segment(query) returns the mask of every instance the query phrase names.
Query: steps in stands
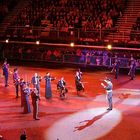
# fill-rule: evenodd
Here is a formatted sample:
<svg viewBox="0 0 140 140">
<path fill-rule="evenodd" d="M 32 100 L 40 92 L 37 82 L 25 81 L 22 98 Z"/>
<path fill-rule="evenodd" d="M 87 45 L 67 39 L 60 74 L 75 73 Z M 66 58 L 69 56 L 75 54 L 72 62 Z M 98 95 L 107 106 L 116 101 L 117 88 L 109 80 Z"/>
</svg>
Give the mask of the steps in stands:
<svg viewBox="0 0 140 140">
<path fill-rule="evenodd" d="M 115 26 L 117 30 L 117 32 L 113 33 L 111 33 L 105 37 L 105 40 L 109 40 L 128 41 L 130 38 L 130 34 L 132 27 L 133 24 L 135 23 L 138 16 L 139 14 L 140 16 L 140 0 L 128 0 L 127 7 L 124 12 L 122 17 L 120 17 L 117 21 L 116 26 Z"/>
<path fill-rule="evenodd" d="M 28 0 L 24 0 L 23 2 L 23 0 L 19 0 L 18 4 L 16 5 L 14 9 L 10 12 L 9 13 L 5 18 L 1 24 L 0 25 L 0 36 L 4 36 L 5 32 L 9 25 L 13 22 L 14 18 L 15 17 L 16 17 L 19 12 L 25 7 L 26 7 L 29 1 Z"/>
<path fill-rule="evenodd" d="M 49 35 L 50 31 L 53 26 L 53 24 L 51 24 L 49 20 L 45 19 L 41 21 L 41 24 L 43 25 L 40 25 L 46 28 L 41 32 L 41 36 L 44 37 L 50 36 Z"/>
</svg>

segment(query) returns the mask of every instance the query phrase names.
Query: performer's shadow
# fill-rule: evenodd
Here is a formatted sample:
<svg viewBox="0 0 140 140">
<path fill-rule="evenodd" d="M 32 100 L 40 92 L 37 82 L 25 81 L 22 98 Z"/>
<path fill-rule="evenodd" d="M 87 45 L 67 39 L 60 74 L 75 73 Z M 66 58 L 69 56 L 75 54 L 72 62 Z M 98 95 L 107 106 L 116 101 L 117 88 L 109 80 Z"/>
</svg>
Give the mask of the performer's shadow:
<svg viewBox="0 0 140 140">
<path fill-rule="evenodd" d="M 80 131 L 90 126 L 94 123 L 99 120 L 105 115 L 111 111 L 109 110 L 107 110 L 107 111 L 101 114 L 94 117 L 90 120 L 85 120 L 79 123 L 87 122 L 85 123 L 87 124 L 83 124 L 85 125 L 75 127 L 75 130 L 72 132 L 79 131 Z"/>
<path fill-rule="evenodd" d="M 132 95 L 128 93 L 123 93 L 119 94 L 118 98 L 120 99 L 113 105 L 117 106 L 121 104 L 124 100 L 130 98 L 128 97 Z"/>
</svg>

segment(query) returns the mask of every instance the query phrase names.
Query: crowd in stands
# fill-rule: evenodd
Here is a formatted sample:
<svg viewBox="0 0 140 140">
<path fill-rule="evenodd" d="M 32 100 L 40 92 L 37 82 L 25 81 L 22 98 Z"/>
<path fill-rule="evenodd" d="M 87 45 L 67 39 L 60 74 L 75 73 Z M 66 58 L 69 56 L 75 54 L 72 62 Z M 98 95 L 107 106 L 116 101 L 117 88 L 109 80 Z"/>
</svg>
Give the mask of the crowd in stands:
<svg viewBox="0 0 140 140">
<path fill-rule="evenodd" d="M 130 36 L 131 40 L 137 41 L 140 41 L 140 14 L 137 19 L 135 24 L 133 24 L 131 32 L 131 38 Z"/>
<path fill-rule="evenodd" d="M 78 0 L 80 1 L 74 0 L 30 0 L 29 5 L 22 10 L 17 16 L 14 21 L 11 25 L 14 26 L 25 26 L 27 27 L 32 26 L 47 26 L 48 24 L 52 27 L 63 32 L 68 32 L 69 29 L 74 28 L 80 28 L 82 32 L 82 34 L 86 31 L 100 30 L 101 29 L 103 30 L 110 29 L 114 26 L 116 21 L 118 17 L 122 15 L 123 9 L 124 9 L 126 0 Z M 42 22 L 44 20 L 49 21 L 46 25 Z M 90 35 L 94 38 L 97 34 L 93 37 L 94 33 Z M 33 32 L 30 29 L 29 32 Z"/>
<path fill-rule="evenodd" d="M 90 31 L 96 29 L 110 29 L 113 25 L 114 19 L 115 19 L 119 16 L 122 9 L 122 0 L 83 0 L 79 1 L 75 0 L 62 0 L 58 3 L 55 3 L 50 7 L 46 10 L 48 11 L 46 17 L 50 20 L 54 27 L 57 27 L 61 29 L 62 30 L 67 31 L 69 27 L 81 28 L 85 31 L 90 30 Z M 57 6 L 52 6 L 55 4 Z"/>
<path fill-rule="evenodd" d="M 5 16 L 13 9 L 16 4 L 17 4 L 18 0 L 0 0 L 0 23 L 1 23 Z"/>
</svg>

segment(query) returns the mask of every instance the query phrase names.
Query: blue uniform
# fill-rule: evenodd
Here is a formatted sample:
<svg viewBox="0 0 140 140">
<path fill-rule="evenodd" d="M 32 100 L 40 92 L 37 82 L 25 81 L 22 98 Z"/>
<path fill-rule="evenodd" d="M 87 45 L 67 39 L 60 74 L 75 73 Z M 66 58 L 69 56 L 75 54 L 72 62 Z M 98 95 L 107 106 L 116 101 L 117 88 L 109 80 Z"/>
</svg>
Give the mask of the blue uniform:
<svg viewBox="0 0 140 140">
<path fill-rule="evenodd" d="M 23 107 L 24 101 L 24 97 L 23 97 L 24 95 L 23 90 L 25 84 L 27 84 L 23 81 L 20 81 L 19 83 L 20 87 L 21 99 L 21 107 Z"/>
<path fill-rule="evenodd" d="M 117 80 L 119 73 L 119 64 L 120 66 L 118 59 L 115 63 L 115 67 L 114 65 L 115 71 L 115 77 Z"/>
<path fill-rule="evenodd" d="M 130 72 L 131 80 L 133 80 L 135 76 L 136 67 L 136 63 L 134 59 L 130 67 Z"/>
<path fill-rule="evenodd" d="M 35 89 L 36 88 L 38 92 L 39 95 L 40 93 L 40 84 L 41 78 L 38 76 L 34 77 L 36 76 L 32 77 L 32 83 Z"/>
<path fill-rule="evenodd" d="M 23 89 L 23 106 L 24 108 L 23 113 L 26 113 L 24 114 L 29 113 L 31 112 L 31 110 L 29 100 L 29 96 L 31 92 L 30 88 L 27 87 Z"/>
<path fill-rule="evenodd" d="M 47 98 L 51 98 L 52 96 L 51 83 L 51 81 L 55 79 L 56 78 L 53 78 L 49 76 L 45 76 L 44 78 L 46 82 L 45 87 L 45 97 Z"/>
<path fill-rule="evenodd" d="M 14 70 L 13 76 L 13 80 L 15 85 L 16 91 L 16 97 L 20 96 L 18 95 L 19 89 L 19 83 L 20 81 L 18 80 L 20 80 L 17 69 L 15 72 Z"/>
<path fill-rule="evenodd" d="M 4 63 L 2 68 L 3 70 L 3 74 L 5 78 L 5 87 L 9 86 L 8 85 L 8 81 L 9 71 L 8 66 L 9 68 L 9 64 L 5 63 Z"/>
<path fill-rule="evenodd" d="M 111 81 L 110 80 L 107 84 L 109 85 L 105 86 L 105 88 L 107 93 L 106 97 L 107 96 L 108 103 L 109 105 L 109 109 L 111 110 L 113 106 L 112 105 L 112 97 L 113 91 L 112 93 L 113 85 Z"/>
</svg>

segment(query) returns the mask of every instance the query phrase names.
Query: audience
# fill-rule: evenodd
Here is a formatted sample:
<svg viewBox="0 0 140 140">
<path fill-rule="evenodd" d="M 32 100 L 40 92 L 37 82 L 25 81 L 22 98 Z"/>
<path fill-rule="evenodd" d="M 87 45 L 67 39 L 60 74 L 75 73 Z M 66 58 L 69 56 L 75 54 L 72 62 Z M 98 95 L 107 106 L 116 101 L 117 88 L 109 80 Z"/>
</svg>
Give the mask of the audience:
<svg viewBox="0 0 140 140">
<path fill-rule="evenodd" d="M 10 12 L 11 12 L 11 11 L 17 3 L 19 1 L 17 0 L 0 0 L 0 23 L 1 23 L 5 16 Z"/>
<path fill-rule="evenodd" d="M 45 27 L 49 26 L 49 28 L 54 28 L 55 32 L 58 30 L 64 34 L 69 33 L 69 29 L 79 29 L 80 31 L 80 36 L 78 37 L 85 38 L 100 38 L 99 31 L 101 29 L 106 33 L 104 30 L 109 30 L 113 28 L 117 19 L 121 14 L 125 6 L 124 5 L 126 0 L 78 0 L 80 1 L 74 0 L 30 0 L 28 6 L 23 9 L 14 19 L 15 19 L 11 26 L 14 26 L 21 27 L 19 26 L 28 27 L 23 29 L 22 30 L 17 28 L 11 33 L 14 34 L 24 34 L 25 36 L 33 34 L 32 30 L 32 26 L 39 27 L 37 26 Z M 54 30 L 51 30 L 50 29 L 50 34 L 54 34 L 51 31 L 53 32 Z"/>
<path fill-rule="evenodd" d="M 140 41 L 140 13 L 137 19 L 135 24 L 133 24 L 130 37 L 132 39 L 130 40 L 136 41 Z"/>
</svg>

